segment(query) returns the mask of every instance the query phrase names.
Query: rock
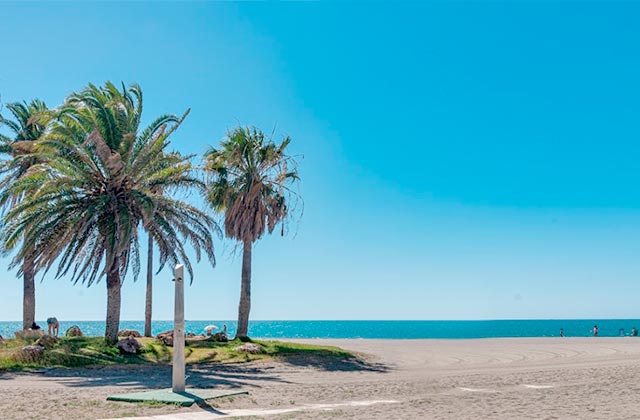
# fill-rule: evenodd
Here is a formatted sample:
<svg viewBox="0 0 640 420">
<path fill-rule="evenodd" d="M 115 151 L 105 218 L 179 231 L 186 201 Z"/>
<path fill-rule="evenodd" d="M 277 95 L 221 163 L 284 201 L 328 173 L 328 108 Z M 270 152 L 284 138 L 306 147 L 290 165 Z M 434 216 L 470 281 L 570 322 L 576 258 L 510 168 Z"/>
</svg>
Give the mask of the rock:
<svg viewBox="0 0 640 420">
<path fill-rule="evenodd" d="M 122 339 L 117 342 L 116 346 L 121 352 L 131 354 L 137 354 L 139 349 L 142 347 L 142 344 L 132 336 Z"/>
<path fill-rule="evenodd" d="M 22 348 L 14 355 L 15 359 L 21 362 L 32 363 L 40 361 L 43 357 L 45 348 L 41 346 L 31 345 L 30 346 L 26 346 Z"/>
<path fill-rule="evenodd" d="M 47 335 L 45 335 L 36 340 L 35 344 L 36 346 L 40 346 L 46 349 L 50 349 L 54 347 L 59 341 L 60 340 L 56 337 Z"/>
<path fill-rule="evenodd" d="M 70 337 L 81 337 L 84 335 L 83 334 L 79 327 L 75 325 L 71 327 L 66 331 L 65 336 Z"/>
<path fill-rule="evenodd" d="M 203 342 L 209 340 L 207 339 L 209 338 L 202 334 L 188 334 L 186 338 L 185 339 L 185 344 L 188 345 Z"/>
<path fill-rule="evenodd" d="M 212 337 L 213 340 L 219 342 L 226 342 L 228 341 L 228 337 L 227 336 L 224 332 L 217 332 L 219 333 L 215 333 Z"/>
<path fill-rule="evenodd" d="M 156 339 L 168 346 L 173 346 L 173 330 L 163 332 L 159 333 L 156 337 Z"/>
<path fill-rule="evenodd" d="M 262 347 L 256 344 L 252 343 L 246 343 L 242 345 L 233 349 L 236 351 L 254 354 L 261 353 L 262 351 Z"/>
<path fill-rule="evenodd" d="M 35 340 L 43 336 L 44 336 L 44 332 L 40 329 L 36 330 L 29 329 L 25 330 L 17 331 L 15 333 L 15 337 L 19 339 L 26 340 Z"/>
<path fill-rule="evenodd" d="M 134 330 L 125 329 L 118 332 L 118 334 L 119 337 L 130 337 L 130 336 L 138 338 L 142 336 L 138 331 Z"/>
</svg>

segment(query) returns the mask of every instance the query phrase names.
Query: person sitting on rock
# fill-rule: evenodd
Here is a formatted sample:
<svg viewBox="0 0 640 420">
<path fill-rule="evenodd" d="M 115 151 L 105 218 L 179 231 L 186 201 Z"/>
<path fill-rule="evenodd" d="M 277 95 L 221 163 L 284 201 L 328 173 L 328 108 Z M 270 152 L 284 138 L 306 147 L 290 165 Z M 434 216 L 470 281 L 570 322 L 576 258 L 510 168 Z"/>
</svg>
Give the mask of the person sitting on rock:
<svg viewBox="0 0 640 420">
<path fill-rule="evenodd" d="M 56 317 L 51 317 L 47 319 L 48 333 L 48 335 L 55 336 L 57 337 L 59 333 L 59 322 Z"/>
</svg>

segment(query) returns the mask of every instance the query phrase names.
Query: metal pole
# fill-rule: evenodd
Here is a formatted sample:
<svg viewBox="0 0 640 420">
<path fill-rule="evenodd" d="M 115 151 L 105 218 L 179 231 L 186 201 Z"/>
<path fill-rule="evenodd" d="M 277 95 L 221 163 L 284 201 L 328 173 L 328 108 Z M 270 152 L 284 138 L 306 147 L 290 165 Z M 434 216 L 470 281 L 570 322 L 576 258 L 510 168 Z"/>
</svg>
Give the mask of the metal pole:
<svg viewBox="0 0 640 420">
<path fill-rule="evenodd" d="M 175 268 L 175 303 L 173 341 L 173 359 L 172 382 L 172 391 L 175 393 L 181 393 L 185 392 L 185 341 L 184 318 L 184 268 L 182 264 L 178 264 Z"/>
</svg>

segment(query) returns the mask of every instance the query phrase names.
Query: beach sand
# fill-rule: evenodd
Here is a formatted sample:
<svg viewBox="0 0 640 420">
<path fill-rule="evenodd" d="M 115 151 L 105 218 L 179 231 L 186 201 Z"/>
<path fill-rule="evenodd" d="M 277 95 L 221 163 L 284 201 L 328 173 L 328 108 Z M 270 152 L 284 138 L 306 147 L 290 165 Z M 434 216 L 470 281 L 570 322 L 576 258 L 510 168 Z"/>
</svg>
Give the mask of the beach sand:
<svg viewBox="0 0 640 420">
<path fill-rule="evenodd" d="M 640 419 L 640 338 L 519 338 L 515 339 L 442 340 L 298 340 L 320 344 L 336 345 L 365 355 L 365 363 L 322 363 L 302 357 L 284 363 L 266 362 L 227 366 L 211 365 L 188 368 L 188 386 L 240 387 L 249 391 L 249 395 L 214 402 L 214 408 L 140 405 L 105 401 L 107 395 L 170 386 L 170 367 L 139 366 L 91 369 L 55 369 L 42 373 L 0 373 L 0 419 L 85 419 L 172 415 L 172 419 L 199 419 L 214 418 L 216 412 L 242 413 L 240 409 L 259 418 L 270 413 L 281 413 L 268 416 L 273 419 L 573 419 Z"/>
</svg>

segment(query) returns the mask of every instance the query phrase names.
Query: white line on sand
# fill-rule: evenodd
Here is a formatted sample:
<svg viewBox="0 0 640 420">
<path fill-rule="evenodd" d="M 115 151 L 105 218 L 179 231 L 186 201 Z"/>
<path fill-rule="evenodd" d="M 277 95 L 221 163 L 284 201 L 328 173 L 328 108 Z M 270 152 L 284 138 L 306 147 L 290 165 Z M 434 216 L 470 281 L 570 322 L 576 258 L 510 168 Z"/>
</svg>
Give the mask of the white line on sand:
<svg viewBox="0 0 640 420">
<path fill-rule="evenodd" d="M 472 388 L 463 387 L 459 387 L 460 390 L 468 392 L 473 392 L 488 393 L 499 392 L 497 391 L 488 389 Z"/>
<path fill-rule="evenodd" d="M 545 389 L 554 388 L 554 386 L 550 385 L 539 385 L 521 384 L 525 387 L 535 389 Z"/>
<path fill-rule="evenodd" d="M 390 404 L 399 403 L 399 401 L 393 400 L 372 400 L 368 401 L 353 401 L 344 403 L 326 404 L 311 404 L 295 407 L 283 409 L 236 409 L 214 412 L 198 412 L 162 415 L 143 417 L 131 417 L 115 419 L 102 419 L 105 420 L 205 420 L 223 418 L 241 417 L 250 416 L 263 416 L 283 414 L 301 411 L 319 410 L 328 411 L 336 408 L 351 407 L 359 407 L 368 406 L 376 404 Z"/>
</svg>

